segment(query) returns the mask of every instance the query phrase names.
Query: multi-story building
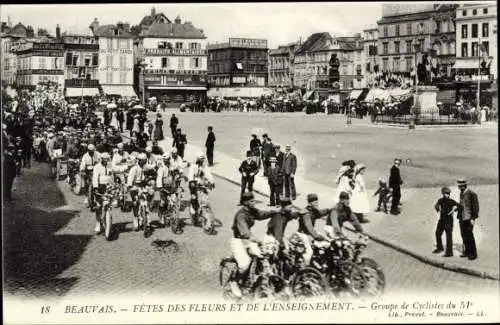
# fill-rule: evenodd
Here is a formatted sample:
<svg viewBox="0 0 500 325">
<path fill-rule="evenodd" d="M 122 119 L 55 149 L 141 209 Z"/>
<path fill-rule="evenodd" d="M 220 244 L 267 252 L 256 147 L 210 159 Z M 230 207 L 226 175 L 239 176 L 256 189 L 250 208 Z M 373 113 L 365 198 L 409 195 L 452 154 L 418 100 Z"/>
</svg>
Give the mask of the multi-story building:
<svg viewBox="0 0 500 325">
<path fill-rule="evenodd" d="M 97 41 L 99 50 L 98 63 L 98 79 L 104 94 L 128 97 L 136 97 L 133 87 L 134 77 L 133 37 L 130 31 L 130 25 L 125 23 L 119 23 L 115 25 L 106 25 L 100 26 L 96 18 L 89 27 Z"/>
<path fill-rule="evenodd" d="M 2 23 L 1 38 L 1 79 L 8 84 L 14 84 L 17 79 L 17 55 L 13 52 L 12 45 L 21 39 L 28 37 L 28 32 L 27 27 L 20 23 L 12 27 L 9 19 L 9 23 Z"/>
<path fill-rule="evenodd" d="M 208 78 L 211 87 L 263 87 L 268 85 L 268 51 L 267 40 L 263 39 L 232 38 L 226 43 L 207 44 L 208 54 Z"/>
<path fill-rule="evenodd" d="M 99 45 L 97 40 L 93 36 L 77 35 L 65 35 L 60 37 L 62 44 L 63 42 L 65 53 L 65 66 L 64 70 L 65 84 L 65 93 L 66 97 L 94 96 L 100 94 L 99 87 Z"/>
<path fill-rule="evenodd" d="M 449 79 L 453 74 L 452 69 L 455 63 L 456 32 L 455 31 L 455 20 L 457 4 L 449 4 L 443 3 L 434 6 L 434 11 L 432 17 L 432 21 L 434 24 L 434 31 L 431 39 L 432 49 L 437 59 L 438 69 L 438 73 L 442 79 Z"/>
<path fill-rule="evenodd" d="M 378 27 L 374 27 L 363 30 L 363 38 L 362 42 L 363 46 L 363 55 L 362 57 L 364 73 L 364 80 L 363 85 L 367 86 L 371 85 L 374 81 L 374 77 L 375 69 L 378 63 L 377 47 L 378 37 Z"/>
<path fill-rule="evenodd" d="M 138 37 L 139 36 L 141 32 L 145 31 L 154 23 L 161 23 L 159 24 L 167 23 L 171 23 L 170 19 L 163 13 L 157 13 L 155 8 L 153 6 L 150 13 L 150 15 L 144 16 L 141 21 L 137 26 L 132 26 L 131 30 L 134 35 Z"/>
<path fill-rule="evenodd" d="M 459 99 L 472 103 L 476 102 L 478 78 L 481 89 L 481 94 L 480 103 L 484 104 L 491 105 L 491 91 L 489 91 L 492 82 L 496 83 L 497 77 L 497 8 L 496 3 L 479 3 L 461 4 L 456 10 L 456 60 L 455 67 L 457 75 L 456 82 Z M 484 60 L 484 67 L 478 77 L 478 70 Z"/>
<path fill-rule="evenodd" d="M 56 39 L 27 39 L 21 40 L 13 45 L 13 50 L 17 56 L 16 69 L 17 73 L 16 80 L 16 85 L 26 88 L 32 89 L 40 83 L 53 82 L 58 84 L 60 88 L 64 87 L 64 48 L 62 43 L 57 40 Z"/>
<path fill-rule="evenodd" d="M 269 86 L 278 87 L 293 88 L 293 79 L 294 75 L 293 70 L 294 55 L 295 51 L 299 48 L 300 44 L 299 42 L 295 42 L 285 45 L 280 45 L 277 49 L 273 49 L 269 51 L 269 73 L 268 82 Z"/>
<path fill-rule="evenodd" d="M 144 88 L 146 98 L 155 97 L 163 101 L 174 103 L 198 100 L 206 98 L 207 84 L 206 77 L 207 63 L 206 37 L 201 29 L 196 28 L 190 21 L 182 22 L 179 16 L 172 22 L 168 20 L 155 21 L 145 30 L 141 32 L 138 43 L 139 60 L 144 62 L 145 68 L 139 79 L 140 89 Z"/>
<path fill-rule="evenodd" d="M 362 70 L 363 58 L 363 48 L 361 40 L 361 35 L 358 34 L 353 37 L 333 37 L 327 32 L 312 34 L 301 46 L 295 54 L 294 67 L 295 74 L 294 79 L 294 86 L 310 93 L 314 93 L 317 98 L 326 98 L 333 87 L 329 83 L 329 65 L 332 55 L 335 54 L 339 60 L 340 88 L 342 92 L 348 92 L 350 89 L 363 88 L 363 74 Z"/>
</svg>

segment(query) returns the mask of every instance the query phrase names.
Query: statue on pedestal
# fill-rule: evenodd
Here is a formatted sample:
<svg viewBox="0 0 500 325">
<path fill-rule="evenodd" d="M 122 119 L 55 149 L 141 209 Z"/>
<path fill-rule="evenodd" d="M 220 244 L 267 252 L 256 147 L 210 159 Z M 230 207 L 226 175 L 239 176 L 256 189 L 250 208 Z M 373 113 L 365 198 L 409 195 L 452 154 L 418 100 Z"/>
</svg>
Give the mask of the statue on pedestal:
<svg viewBox="0 0 500 325">
<path fill-rule="evenodd" d="M 422 58 L 422 62 L 418 64 L 417 68 L 417 72 L 419 83 L 419 84 L 424 85 L 431 85 L 431 68 L 432 68 L 430 60 L 428 54 L 424 54 Z"/>
</svg>

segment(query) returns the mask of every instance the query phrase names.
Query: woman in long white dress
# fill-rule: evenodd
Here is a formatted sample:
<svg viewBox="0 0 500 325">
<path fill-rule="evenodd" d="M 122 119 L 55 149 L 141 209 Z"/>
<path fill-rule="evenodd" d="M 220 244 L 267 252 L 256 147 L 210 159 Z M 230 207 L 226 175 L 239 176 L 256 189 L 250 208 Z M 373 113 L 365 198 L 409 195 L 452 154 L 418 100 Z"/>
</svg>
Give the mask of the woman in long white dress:
<svg viewBox="0 0 500 325">
<path fill-rule="evenodd" d="M 132 132 L 133 133 L 139 134 L 140 132 L 139 120 L 139 116 L 138 114 L 134 116 Z"/>
<path fill-rule="evenodd" d="M 114 111 L 112 113 L 111 123 L 110 121 L 110 126 L 116 129 L 119 129 L 119 125 L 117 117 L 117 113 L 118 112 Z"/>
<path fill-rule="evenodd" d="M 352 192 L 352 188 L 350 184 L 351 180 L 349 176 L 349 172 L 350 170 L 349 166 L 342 166 L 339 170 L 337 174 L 336 180 L 337 188 L 336 197 L 335 195 L 334 201 L 336 204 L 339 200 L 339 197 L 341 192 L 347 192 L 350 196 Z"/>
<path fill-rule="evenodd" d="M 368 195 L 366 191 L 366 187 L 363 175 L 366 169 L 366 165 L 360 164 L 355 167 L 355 177 L 354 179 L 355 183 L 351 198 L 351 208 L 352 212 L 356 215 L 360 222 L 364 223 L 369 222 L 363 215 L 370 212 L 370 205 Z"/>
</svg>

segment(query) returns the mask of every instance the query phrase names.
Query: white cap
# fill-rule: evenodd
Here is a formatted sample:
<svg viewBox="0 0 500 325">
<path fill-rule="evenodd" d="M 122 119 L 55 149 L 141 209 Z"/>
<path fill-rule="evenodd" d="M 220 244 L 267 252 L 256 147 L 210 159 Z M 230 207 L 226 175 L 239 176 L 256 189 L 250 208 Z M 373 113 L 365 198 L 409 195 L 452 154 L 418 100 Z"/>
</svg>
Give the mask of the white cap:
<svg viewBox="0 0 500 325">
<path fill-rule="evenodd" d="M 95 150 L 95 146 L 93 144 L 89 144 L 87 148 L 89 148 L 87 149 L 91 151 Z"/>
<path fill-rule="evenodd" d="M 101 154 L 101 159 L 110 159 L 110 157 L 109 153 L 105 152 Z"/>
<path fill-rule="evenodd" d="M 117 146 L 118 149 L 123 149 L 123 143 L 118 143 Z"/>
<path fill-rule="evenodd" d="M 166 153 L 165 152 L 162 156 L 163 159 L 169 159 L 170 157 L 170 155 Z"/>
<path fill-rule="evenodd" d="M 144 153 L 140 153 L 137 157 L 137 159 L 142 160 L 146 160 L 147 158 L 146 154 Z"/>
<path fill-rule="evenodd" d="M 152 151 L 152 147 L 148 146 L 146 149 L 147 154 L 148 153 L 151 153 Z"/>
</svg>

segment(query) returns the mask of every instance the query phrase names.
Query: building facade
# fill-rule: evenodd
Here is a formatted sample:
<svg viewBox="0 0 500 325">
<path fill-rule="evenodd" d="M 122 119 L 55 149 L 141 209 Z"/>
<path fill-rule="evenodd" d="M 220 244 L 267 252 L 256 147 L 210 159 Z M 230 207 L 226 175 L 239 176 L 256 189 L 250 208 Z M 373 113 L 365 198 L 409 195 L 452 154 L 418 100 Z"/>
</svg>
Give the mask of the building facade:
<svg viewBox="0 0 500 325">
<path fill-rule="evenodd" d="M 229 38 L 228 43 L 207 44 L 208 54 L 208 71 L 207 71 L 209 83 L 211 87 L 265 87 L 268 83 L 268 51 L 267 40 L 263 39 Z"/>
<path fill-rule="evenodd" d="M 172 22 L 165 20 L 154 22 L 145 30 L 141 33 L 138 44 L 139 61 L 143 61 L 145 68 L 139 79 L 140 89 L 144 88 L 146 98 L 155 97 L 163 101 L 176 103 L 190 101 L 197 101 L 206 97 L 207 85 L 206 75 L 207 71 L 207 60 L 206 37 L 201 29 L 197 29 L 190 21 L 182 23 L 179 16 Z"/>
<path fill-rule="evenodd" d="M 316 98 L 326 98 L 332 89 L 332 85 L 329 84 L 329 65 L 331 57 L 335 54 L 339 60 L 340 87 L 341 91 L 345 92 L 351 89 L 358 89 L 363 87 L 363 73 L 362 69 L 363 61 L 363 47 L 360 33 L 353 37 L 332 37 L 328 32 L 312 34 L 301 46 L 295 54 L 294 67 L 294 86 L 300 88 L 304 91 L 315 93 Z"/>
<path fill-rule="evenodd" d="M 99 49 L 97 78 L 104 94 L 128 97 L 135 97 L 136 95 L 133 89 L 134 73 L 133 35 L 131 34 L 129 24 L 123 23 L 119 23 L 115 25 L 106 25 L 100 26 L 96 18 L 89 27 L 97 41 L 97 44 Z"/>
<path fill-rule="evenodd" d="M 99 46 L 98 42 L 93 36 L 75 35 L 65 35 L 60 37 L 61 41 L 64 45 L 65 57 L 64 75 L 65 81 L 65 93 L 66 97 L 94 96 L 100 94 L 99 75 Z"/>
<path fill-rule="evenodd" d="M 293 88 L 294 70 L 293 72 L 294 55 L 295 51 L 299 48 L 300 44 L 299 42 L 289 44 L 280 46 L 276 49 L 269 50 L 269 71 L 268 82 L 269 86 L 274 87 L 289 88 Z"/>
<path fill-rule="evenodd" d="M 1 79 L 9 85 L 14 84 L 17 80 L 17 56 L 13 49 L 13 44 L 20 40 L 28 37 L 28 30 L 23 24 L 19 23 L 13 27 L 9 25 L 11 25 L 9 20 L 9 23 L 2 23 L 1 38 L 1 74 Z"/>
<path fill-rule="evenodd" d="M 28 88 L 32 89 L 40 83 L 45 83 L 50 82 L 57 83 L 60 88 L 64 87 L 64 48 L 63 44 L 55 40 L 24 39 L 13 45 L 13 51 L 17 54 L 16 67 L 17 74 L 15 84 L 23 88 Z"/>
<path fill-rule="evenodd" d="M 370 85 L 374 83 L 374 78 L 375 68 L 378 64 L 378 57 L 377 53 L 378 45 L 378 28 L 376 27 L 363 30 L 363 38 L 362 42 L 363 48 L 363 52 L 362 57 L 364 74 L 363 83 L 365 87 Z"/>
</svg>

